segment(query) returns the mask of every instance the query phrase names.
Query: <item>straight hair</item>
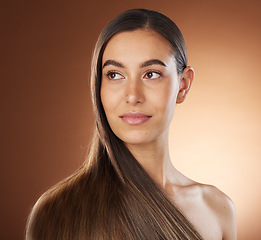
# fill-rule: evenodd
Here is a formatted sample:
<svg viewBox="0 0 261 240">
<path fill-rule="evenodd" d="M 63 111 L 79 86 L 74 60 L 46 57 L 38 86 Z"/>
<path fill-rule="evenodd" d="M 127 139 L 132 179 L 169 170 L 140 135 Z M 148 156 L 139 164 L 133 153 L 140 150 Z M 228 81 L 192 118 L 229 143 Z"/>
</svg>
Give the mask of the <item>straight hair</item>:
<svg viewBox="0 0 261 240">
<path fill-rule="evenodd" d="M 149 240 L 164 239 L 203 239 L 192 225 L 142 167 L 129 150 L 121 139 L 114 134 L 109 125 L 103 108 L 100 95 L 102 64 L 103 53 L 107 44 L 113 36 L 121 32 L 132 31 L 139 29 L 146 29 L 154 31 L 166 38 L 171 44 L 176 61 L 178 74 L 181 74 L 187 65 L 187 54 L 183 36 L 176 24 L 164 15 L 155 11 L 144 9 L 132 9 L 120 14 L 107 25 L 101 33 L 97 41 L 93 55 L 91 71 L 91 86 L 92 100 L 95 119 L 95 129 L 91 149 L 83 166 L 73 175 L 59 183 L 43 195 L 38 202 L 28 221 L 27 239 L 51 239 L 76 240 L 89 239 L 93 240 L 120 239 L 134 240 L 139 239 Z"/>
</svg>

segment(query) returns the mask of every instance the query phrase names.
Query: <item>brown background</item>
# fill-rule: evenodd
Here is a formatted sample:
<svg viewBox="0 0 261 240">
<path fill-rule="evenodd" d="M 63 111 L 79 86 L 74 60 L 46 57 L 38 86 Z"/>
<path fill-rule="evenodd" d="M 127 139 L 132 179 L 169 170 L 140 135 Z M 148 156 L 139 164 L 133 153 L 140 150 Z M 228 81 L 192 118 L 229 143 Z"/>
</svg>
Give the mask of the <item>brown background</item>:
<svg viewBox="0 0 261 240">
<path fill-rule="evenodd" d="M 260 1 L 227 1 L 221 0 L 209 1 L 151 1 L 96 1 L 92 3 L 85 1 L 32 1 L 6 1 L 1 4 L 1 117 L 1 158 L 0 239 L 15 240 L 23 239 L 26 218 L 38 197 L 51 186 L 77 169 L 83 161 L 92 130 L 93 120 L 91 109 L 88 83 L 91 54 L 99 32 L 110 19 L 126 9 L 140 7 L 154 9 L 164 13 L 176 22 L 184 34 L 188 46 L 189 62 L 196 70 L 196 78 L 187 101 L 178 107 L 171 129 L 171 153 L 173 161 L 177 168 L 195 180 L 216 185 L 233 199 L 237 209 L 239 240 L 260 240 L 261 230 L 261 178 L 260 174 L 261 164 L 261 114 L 260 47 L 261 39 L 260 26 L 261 20 Z"/>
</svg>

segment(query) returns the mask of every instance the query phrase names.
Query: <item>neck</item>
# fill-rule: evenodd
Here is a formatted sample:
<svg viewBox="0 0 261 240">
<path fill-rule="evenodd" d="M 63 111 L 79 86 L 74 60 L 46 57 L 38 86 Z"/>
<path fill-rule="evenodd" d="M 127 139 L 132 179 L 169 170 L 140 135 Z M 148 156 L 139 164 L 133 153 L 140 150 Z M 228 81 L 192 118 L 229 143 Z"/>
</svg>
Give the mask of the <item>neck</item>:
<svg viewBox="0 0 261 240">
<path fill-rule="evenodd" d="M 152 142 L 140 145 L 134 145 L 126 144 L 130 151 L 145 170 L 154 180 L 158 184 L 164 189 L 167 189 L 170 182 L 171 183 L 178 184 L 178 177 L 179 173 L 172 164 L 171 159 L 169 153 L 168 141 L 168 137 L 163 138 L 159 139 Z"/>
</svg>

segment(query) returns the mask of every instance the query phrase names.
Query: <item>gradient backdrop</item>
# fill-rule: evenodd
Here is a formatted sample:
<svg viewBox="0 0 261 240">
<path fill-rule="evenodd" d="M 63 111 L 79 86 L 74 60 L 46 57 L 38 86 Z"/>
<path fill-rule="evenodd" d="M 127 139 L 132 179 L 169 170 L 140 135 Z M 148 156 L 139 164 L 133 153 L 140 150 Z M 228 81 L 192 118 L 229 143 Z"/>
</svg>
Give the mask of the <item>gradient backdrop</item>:
<svg viewBox="0 0 261 240">
<path fill-rule="evenodd" d="M 88 84 L 91 54 L 98 34 L 109 20 L 126 9 L 140 7 L 154 9 L 164 13 L 174 20 L 183 32 L 188 46 L 189 62 L 196 70 L 196 78 L 186 102 L 178 107 L 171 128 L 170 142 L 172 159 L 177 168 L 190 177 L 198 181 L 215 185 L 231 197 L 237 208 L 239 240 L 259 240 L 261 235 L 261 143 L 261 83 L 260 79 L 261 7 L 260 1 L 247 0 L 229 1 L 220 0 L 196 1 L 155 1 L 151 0 L 135 1 L 52 1 L 28 1 L 6 1 L 1 3 L 1 46 L 1 145 L 1 156 L 0 239 L 11 240 L 23 239 L 25 223 L 31 208 L 40 195 L 55 183 L 69 175 L 79 167 L 83 161 L 92 130 L 93 122 Z"/>
</svg>

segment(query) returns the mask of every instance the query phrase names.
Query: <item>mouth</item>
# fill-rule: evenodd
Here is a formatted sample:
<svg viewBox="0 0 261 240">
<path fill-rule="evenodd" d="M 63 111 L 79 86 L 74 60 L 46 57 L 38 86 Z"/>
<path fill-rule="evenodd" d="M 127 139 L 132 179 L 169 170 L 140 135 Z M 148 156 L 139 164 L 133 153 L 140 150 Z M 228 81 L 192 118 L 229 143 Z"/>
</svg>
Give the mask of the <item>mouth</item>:
<svg viewBox="0 0 261 240">
<path fill-rule="evenodd" d="M 148 121 L 148 120 L 153 116 L 149 115 L 143 113 L 137 112 L 129 112 L 124 114 L 120 116 L 119 116 L 124 122 L 130 125 L 139 125 L 144 123 Z"/>
</svg>

